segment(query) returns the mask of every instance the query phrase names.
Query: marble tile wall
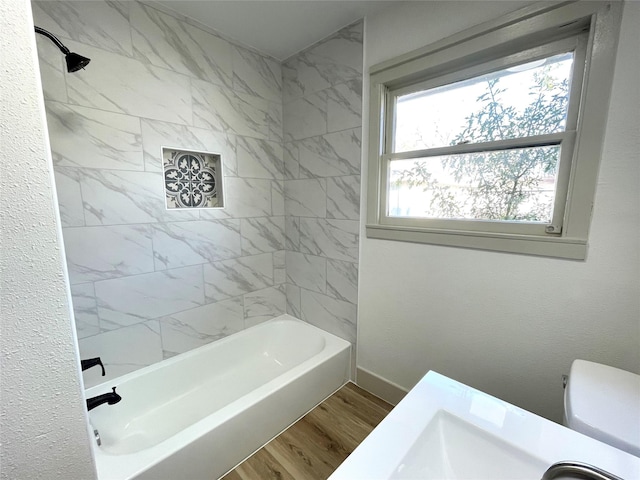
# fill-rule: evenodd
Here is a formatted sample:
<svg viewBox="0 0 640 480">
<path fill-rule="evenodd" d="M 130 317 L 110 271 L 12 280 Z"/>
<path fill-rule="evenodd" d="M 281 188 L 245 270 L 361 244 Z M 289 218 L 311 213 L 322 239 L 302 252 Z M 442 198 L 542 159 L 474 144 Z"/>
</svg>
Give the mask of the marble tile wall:
<svg viewBox="0 0 640 480">
<path fill-rule="evenodd" d="M 86 70 L 69 75 L 64 69 L 64 55 L 45 37 L 37 38 L 57 190 L 81 356 L 102 356 L 110 378 L 219 339 L 286 311 L 285 178 L 282 117 L 283 81 L 281 64 L 146 5 L 130 1 L 38 1 L 33 3 L 35 24 L 59 36 L 70 49 L 92 59 Z M 224 164 L 226 202 L 223 210 L 167 210 L 164 205 L 161 146 L 221 153 Z M 335 184 L 322 177 L 321 191 L 343 190 L 326 209 L 333 214 L 322 221 L 341 219 L 354 212 L 340 201 L 350 194 L 343 188 L 350 180 L 343 176 Z M 321 94 L 326 96 L 325 114 L 334 125 L 344 125 L 348 118 L 336 119 L 342 96 L 350 94 L 347 86 L 340 84 Z M 337 236 L 347 243 L 352 240 L 339 225 L 317 240 L 316 252 Z M 336 265 L 331 277 L 340 290 L 339 279 L 349 267 Z M 104 379 L 91 370 L 84 373 L 87 387 Z M 287 202 L 304 201 L 304 188 Z M 323 225 L 304 225 L 307 233 Z M 336 155 L 345 155 L 338 144 Z"/>
<path fill-rule="evenodd" d="M 286 296 L 287 312 L 352 342 L 355 348 L 356 339 L 360 194 L 361 130 L 363 40 L 363 22 L 358 22 L 340 31 L 283 63 L 284 187 L 286 262 Z"/>
</svg>

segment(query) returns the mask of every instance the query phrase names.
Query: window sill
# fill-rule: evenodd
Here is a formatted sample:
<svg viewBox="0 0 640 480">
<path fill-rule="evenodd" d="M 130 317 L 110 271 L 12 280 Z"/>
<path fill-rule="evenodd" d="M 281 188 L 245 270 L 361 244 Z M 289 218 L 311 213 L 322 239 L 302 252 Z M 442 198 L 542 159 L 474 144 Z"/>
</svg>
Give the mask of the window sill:
<svg viewBox="0 0 640 480">
<path fill-rule="evenodd" d="M 587 245 L 586 240 L 574 238 L 545 236 L 541 237 L 529 235 L 502 234 L 454 230 L 433 230 L 422 228 L 367 224 L 366 229 L 366 234 L 368 238 L 428 244 L 514 253 L 577 260 L 582 260 L 586 259 Z"/>
</svg>

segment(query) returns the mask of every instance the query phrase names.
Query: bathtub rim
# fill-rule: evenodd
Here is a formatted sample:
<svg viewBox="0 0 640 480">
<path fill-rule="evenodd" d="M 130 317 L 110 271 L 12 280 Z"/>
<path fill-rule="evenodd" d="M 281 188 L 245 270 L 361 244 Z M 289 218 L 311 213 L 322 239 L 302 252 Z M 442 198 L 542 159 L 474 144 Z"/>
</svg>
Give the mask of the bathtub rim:
<svg viewBox="0 0 640 480">
<path fill-rule="evenodd" d="M 169 366 L 202 353 L 217 346 L 223 345 L 243 336 L 246 336 L 274 323 L 282 323 L 291 322 L 301 324 L 325 335 L 329 336 L 351 344 L 350 342 L 322 329 L 288 314 L 283 314 L 258 324 L 233 333 L 223 338 L 178 354 L 150 365 L 145 366 L 133 371 L 84 389 L 85 399 L 89 397 L 110 391 L 114 382 L 123 383 L 141 376 Z"/>
</svg>

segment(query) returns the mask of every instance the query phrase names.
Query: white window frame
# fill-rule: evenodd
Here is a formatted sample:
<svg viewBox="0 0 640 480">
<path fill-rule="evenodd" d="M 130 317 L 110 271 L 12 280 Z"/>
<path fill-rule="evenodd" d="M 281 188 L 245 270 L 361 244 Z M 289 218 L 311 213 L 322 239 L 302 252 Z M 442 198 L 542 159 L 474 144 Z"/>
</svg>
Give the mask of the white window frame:
<svg viewBox="0 0 640 480">
<path fill-rule="evenodd" d="M 367 237 L 374 238 L 576 259 L 586 258 L 588 232 L 606 123 L 621 14 L 621 3 L 616 1 L 590 1 L 559 4 L 536 4 L 418 50 L 374 66 L 370 70 L 369 174 L 367 192 Z M 458 81 L 527 61 L 569 50 L 575 50 L 574 65 L 584 65 L 584 75 L 573 75 L 566 127 L 564 132 L 531 138 L 509 140 L 487 144 L 469 144 L 410 152 L 392 153 L 394 105 L 397 96 Z M 499 147 L 513 148 L 518 146 L 561 145 L 554 216 L 550 224 L 518 222 L 393 217 L 387 214 L 388 165 L 391 160 L 457 153 L 469 153 Z"/>
</svg>

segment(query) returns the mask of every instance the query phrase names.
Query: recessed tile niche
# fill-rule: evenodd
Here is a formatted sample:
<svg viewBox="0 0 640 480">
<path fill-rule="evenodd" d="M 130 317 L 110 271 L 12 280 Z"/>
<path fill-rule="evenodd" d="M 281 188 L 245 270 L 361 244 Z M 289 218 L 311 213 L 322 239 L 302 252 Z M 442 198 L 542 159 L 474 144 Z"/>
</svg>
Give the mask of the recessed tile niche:
<svg viewBox="0 0 640 480">
<path fill-rule="evenodd" d="M 162 147 L 162 149 L 166 203 L 167 209 L 202 208 L 219 208 L 224 207 L 222 173 L 222 160 L 221 155 L 215 153 L 201 152 Z"/>
</svg>

